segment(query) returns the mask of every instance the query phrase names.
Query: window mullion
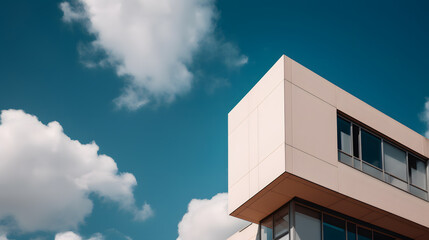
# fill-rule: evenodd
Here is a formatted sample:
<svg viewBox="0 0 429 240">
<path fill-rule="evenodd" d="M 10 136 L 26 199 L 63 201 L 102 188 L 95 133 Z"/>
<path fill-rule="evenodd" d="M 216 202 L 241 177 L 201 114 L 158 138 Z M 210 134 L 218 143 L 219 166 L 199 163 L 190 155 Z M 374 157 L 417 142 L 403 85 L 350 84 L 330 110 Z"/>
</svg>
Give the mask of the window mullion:
<svg viewBox="0 0 429 240">
<path fill-rule="evenodd" d="M 321 218 L 320 225 L 321 231 L 321 235 L 320 239 L 323 240 L 324 240 L 324 229 L 323 225 L 324 219 L 324 214 L 325 213 L 321 212 Z"/>
<path fill-rule="evenodd" d="M 362 136 L 361 127 L 359 127 L 359 134 L 358 138 L 359 142 L 359 150 L 360 166 L 360 170 L 362 170 L 363 169 L 362 164 L 363 164 L 362 161 L 363 157 L 362 156 L 362 143 L 361 138 Z"/>
<path fill-rule="evenodd" d="M 353 160 L 354 153 L 353 138 L 353 124 L 351 121 L 350 126 L 350 150 L 352 158 Z"/>
<path fill-rule="evenodd" d="M 381 139 L 381 152 L 382 168 L 383 178 L 384 182 L 386 178 L 385 175 L 385 159 L 384 146 L 384 142 L 383 138 L 379 138 Z"/>
<path fill-rule="evenodd" d="M 348 220 L 345 220 L 345 239 L 348 240 Z"/>
<path fill-rule="evenodd" d="M 409 193 L 410 191 L 410 184 L 411 182 L 410 177 L 411 179 L 409 165 L 409 160 L 408 155 L 409 157 L 409 153 L 407 150 L 406 157 L 406 166 L 407 170 L 406 168 L 407 176 L 407 189 Z"/>
<path fill-rule="evenodd" d="M 294 240 L 296 239 L 295 232 L 295 201 L 291 201 L 290 205 L 289 206 L 289 238 L 290 240 Z"/>
<path fill-rule="evenodd" d="M 428 161 L 425 161 L 426 167 L 426 183 L 427 181 L 426 188 L 426 200 L 429 201 L 429 190 L 428 192 L 429 186 L 429 166 Z"/>
<path fill-rule="evenodd" d="M 426 180 L 427 184 L 426 185 L 426 189 L 424 190 L 428 191 L 429 187 L 429 176 L 428 178 L 429 174 L 429 166 L 428 161 L 425 161 L 426 167 Z M 428 198 L 427 200 L 429 200 Z"/>
<path fill-rule="evenodd" d="M 273 213 L 271 217 L 272 219 L 273 228 L 272 239 L 275 240 L 275 221 L 274 223 L 275 217 L 275 213 Z"/>
</svg>

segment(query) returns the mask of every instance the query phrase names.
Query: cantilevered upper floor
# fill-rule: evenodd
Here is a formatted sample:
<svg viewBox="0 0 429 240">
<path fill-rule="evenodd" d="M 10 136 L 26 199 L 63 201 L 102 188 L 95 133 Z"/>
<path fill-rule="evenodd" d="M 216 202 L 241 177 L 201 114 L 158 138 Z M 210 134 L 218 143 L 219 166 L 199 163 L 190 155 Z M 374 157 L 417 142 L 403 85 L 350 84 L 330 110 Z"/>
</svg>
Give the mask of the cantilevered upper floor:
<svg viewBox="0 0 429 240">
<path fill-rule="evenodd" d="M 275 64 L 228 115 L 228 132 L 229 150 L 228 163 L 229 213 L 234 216 L 257 223 L 294 198 L 300 199 L 394 232 L 413 239 L 429 239 L 428 165 L 429 151 L 429 140 L 324 79 L 286 56 L 282 56 Z"/>
</svg>

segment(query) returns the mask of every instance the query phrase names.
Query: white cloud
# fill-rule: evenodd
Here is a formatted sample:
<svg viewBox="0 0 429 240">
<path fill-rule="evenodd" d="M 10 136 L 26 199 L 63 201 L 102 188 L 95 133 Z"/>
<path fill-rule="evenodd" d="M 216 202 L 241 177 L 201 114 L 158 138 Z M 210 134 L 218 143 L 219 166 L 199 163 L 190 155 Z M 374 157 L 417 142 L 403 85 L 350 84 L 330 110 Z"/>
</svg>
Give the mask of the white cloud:
<svg viewBox="0 0 429 240">
<path fill-rule="evenodd" d="M 104 240 L 104 238 L 102 234 L 98 233 L 95 234 L 88 239 L 89 240 Z"/>
<path fill-rule="evenodd" d="M 423 113 L 422 114 L 422 119 L 426 124 L 426 130 L 425 134 L 426 138 L 429 138 L 429 98 L 428 98 L 425 104 L 425 108 Z"/>
<path fill-rule="evenodd" d="M 54 240 L 83 240 L 83 238 L 79 235 L 71 231 L 66 231 L 68 232 L 57 233 Z M 104 236 L 99 233 L 94 234 L 94 235 L 87 239 L 85 240 L 104 240 Z"/>
<path fill-rule="evenodd" d="M 0 183 L 0 220 L 12 220 L 11 226 L 25 232 L 29 232 L 41 230 L 52 231 L 62 231 L 76 228 L 92 210 L 93 204 L 88 195 L 93 193 L 103 198 L 119 203 L 120 207 L 135 214 L 136 219 L 143 220 L 153 214 L 149 205 L 145 204 L 142 209 L 136 207 L 132 188 L 136 185 L 136 178 L 131 173 L 119 173 L 115 161 L 109 156 L 98 154 L 99 148 L 95 142 L 83 144 L 66 136 L 59 122 L 51 122 L 46 125 L 39 121 L 35 116 L 27 114 L 20 110 L 3 110 L 0 116 Z"/>
<path fill-rule="evenodd" d="M 0 240 L 8 240 L 7 236 L 5 235 L 7 234 L 1 234 L 0 236 Z"/>
<path fill-rule="evenodd" d="M 194 75 L 190 69 L 196 53 L 203 48 L 216 48 L 216 54 L 222 54 L 223 63 L 231 67 L 239 67 L 247 62 L 247 57 L 241 54 L 234 45 L 215 36 L 215 30 L 217 11 L 213 0 L 70 0 L 60 4 L 63 14 L 64 23 L 76 21 L 82 24 L 96 39 L 87 46 L 79 48 L 80 53 L 84 55 L 84 64 L 89 67 L 110 65 L 116 69 L 117 75 L 125 78 L 126 84 L 121 95 L 114 101 L 118 106 L 134 110 L 139 108 L 150 102 L 170 102 L 178 96 L 188 92 L 192 87 Z M 86 54 L 93 58 L 91 63 Z"/>
<path fill-rule="evenodd" d="M 69 231 L 68 232 L 64 232 L 56 234 L 55 239 L 56 240 L 82 240 L 82 238 L 78 235 L 73 232 Z"/>
<path fill-rule="evenodd" d="M 122 233 L 115 229 L 111 228 L 102 233 L 96 233 L 91 236 L 87 238 L 84 237 L 77 233 L 72 231 L 68 231 L 62 232 L 56 234 L 54 240 L 120 240 L 118 239 L 127 240 L 132 240 L 132 238 Z M 0 238 L 0 240 L 4 240 L 2 239 Z"/>
<path fill-rule="evenodd" d="M 248 222 L 229 216 L 227 212 L 227 207 L 228 197 L 227 193 L 220 193 L 209 199 L 192 199 L 188 206 L 188 212 L 183 217 L 181 221 L 178 225 L 178 236 L 177 240 L 224 240 L 248 224 Z"/>
<path fill-rule="evenodd" d="M 77 9 L 72 10 L 72 8 L 68 2 L 63 2 L 60 4 L 60 8 L 63 12 L 63 21 L 68 22 L 70 22 L 78 20 L 83 20 L 85 17 L 84 13 L 85 12 L 76 10 Z"/>
<path fill-rule="evenodd" d="M 104 232 L 103 233 L 103 238 L 107 240 L 120 240 L 118 239 L 125 240 L 132 240 L 132 238 L 117 230 L 118 229 L 111 228 L 109 229 L 108 229 Z"/>
<path fill-rule="evenodd" d="M 142 221 L 143 221 L 153 216 L 154 214 L 154 213 L 150 205 L 146 203 L 144 204 L 143 205 L 141 210 L 139 210 L 135 211 L 135 220 Z"/>
</svg>

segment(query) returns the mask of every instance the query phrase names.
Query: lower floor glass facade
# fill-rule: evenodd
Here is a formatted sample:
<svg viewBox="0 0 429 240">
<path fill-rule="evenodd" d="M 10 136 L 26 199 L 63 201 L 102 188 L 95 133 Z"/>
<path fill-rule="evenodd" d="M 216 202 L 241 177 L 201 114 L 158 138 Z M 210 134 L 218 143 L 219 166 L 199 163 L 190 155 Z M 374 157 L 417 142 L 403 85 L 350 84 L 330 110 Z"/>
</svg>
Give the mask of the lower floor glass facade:
<svg viewBox="0 0 429 240">
<path fill-rule="evenodd" d="M 359 220 L 351 218 L 300 199 L 294 199 L 260 222 L 258 236 L 257 240 L 410 240 L 400 235 L 377 227 Z"/>
</svg>

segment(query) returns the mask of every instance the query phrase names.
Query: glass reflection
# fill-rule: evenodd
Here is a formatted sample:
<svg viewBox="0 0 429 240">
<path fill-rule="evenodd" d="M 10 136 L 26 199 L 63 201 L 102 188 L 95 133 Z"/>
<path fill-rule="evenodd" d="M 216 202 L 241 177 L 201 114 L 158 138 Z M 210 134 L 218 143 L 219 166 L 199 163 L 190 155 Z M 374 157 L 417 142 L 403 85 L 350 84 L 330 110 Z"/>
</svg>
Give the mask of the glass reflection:
<svg viewBox="0 0 429 240">
<path fill-rule="evenodd" d="M 349 222 L 348 224 L 347 222 L 347 240 L 356 240 L 356 225 L 354 224 Z"/>
<path fill-rule="evenodd" d="M 346 240 L 345 225 L 345 221 L 334 217 L 329 215 L 324 214 L 323 217 L 323 239 L 336 240 Z"/>
<path fill-rule="evenodd" d="M 280 240 L 285 240 L 289 239 L 289 206 L 287 205 L 274 214 L 274 238 Z"/>
<path fill-rule="evenodd" d="M 261 222 L 261 226 L 260 239 L 263 240 L 272 240 L 273 238 L 273 226 L 272 215 Z"/>
<path fill-rule="evenodd" d="M 339 149 L 346 153 L 351 154 L 351 139 L 350 126 L 351 126 L 350 122 L 338 117 L 337 120 L 337 133 L 338 145 L 338 149 Z"/>
<path fill-rule="evenodd" d="M 321 240 L 321 226 L 320 213 L 297 205 L 296 208 L 295 218 L 296 240 Z"/>
<path fill-rule="evenodd" d="M 362 130 L 361 133 L 362 155 L 362 160 L 380 169 L 382 169 L 381 153 L 381 139 L 371 134 L 364 130 Z"/>
<path fill-rule="evenodd" d="M 390 174 L 404 181 L 407 181 L 406 174 L 406 152 L 399 149 L 395 147 L 388 143 L 384 142 L 383 145 L 384 154 L 385 166 L 385 171 Z"/>
<path fill-rule="evenodd" d="M 420 188 L 426 190 L 427 179 L 426 174 L 426 166 L 425 162 L 410 154 L 409 154 L 408 158 L 409 164 L 409 172 L 411 184 Z"/>
</svg>

